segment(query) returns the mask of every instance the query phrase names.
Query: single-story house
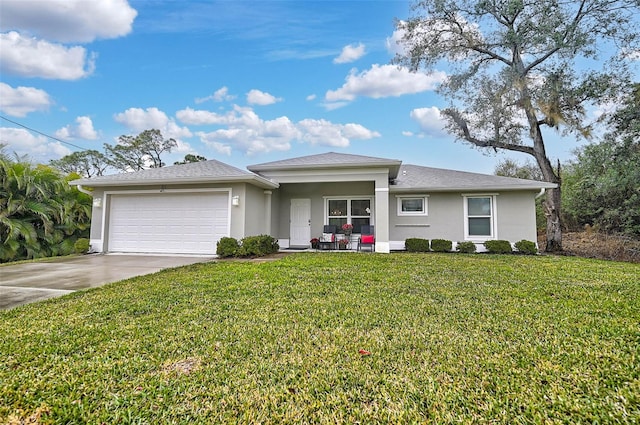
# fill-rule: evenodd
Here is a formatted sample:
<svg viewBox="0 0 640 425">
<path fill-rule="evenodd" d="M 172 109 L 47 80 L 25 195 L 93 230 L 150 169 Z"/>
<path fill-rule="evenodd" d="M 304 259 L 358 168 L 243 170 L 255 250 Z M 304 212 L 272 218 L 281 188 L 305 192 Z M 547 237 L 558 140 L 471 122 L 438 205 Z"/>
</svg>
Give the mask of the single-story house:
<svg viewBox="0 0 640 425">
<path fill-rule="evenodd" d="M 93 209 L 90 242 L 94 252 L 215 254 L 217 241 L 226 235 L 238 239 L 248 236 L 266 234 L 278 239 L 281 248 L 309 248 L 311 239 L 321 235 L 325 225 L 336 225 L 339 230 L 344 222 L 354 225 L 352 238 L 357 237 L 363 225 L 374 226 L 376 253 L 403 249 L 406 238 L 444 239 L 479 243 L 492 239 L 536 241 L 535 198 L 554 185 L 549 183 L 404 164 L 399 160 L 330 152 L 249 166 L 247 171 L 213 160 L 72 181 L 71 185 L 92 187 Z"/>
</svg>

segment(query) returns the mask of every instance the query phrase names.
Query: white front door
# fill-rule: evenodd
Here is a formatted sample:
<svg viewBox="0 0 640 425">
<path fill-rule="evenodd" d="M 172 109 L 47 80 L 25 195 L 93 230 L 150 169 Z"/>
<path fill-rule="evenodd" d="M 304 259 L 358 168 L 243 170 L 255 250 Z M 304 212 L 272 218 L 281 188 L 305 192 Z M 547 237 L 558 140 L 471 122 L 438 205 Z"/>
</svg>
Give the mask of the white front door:
<svg viewBox="0 0 640 425">
<path fill-rule="evenodd" d="M 290 222 L 290 246 L 309 246 L 310 242 L 311 210 L 311 203 L 310 199 L 291 199 Z"/>
</svg>

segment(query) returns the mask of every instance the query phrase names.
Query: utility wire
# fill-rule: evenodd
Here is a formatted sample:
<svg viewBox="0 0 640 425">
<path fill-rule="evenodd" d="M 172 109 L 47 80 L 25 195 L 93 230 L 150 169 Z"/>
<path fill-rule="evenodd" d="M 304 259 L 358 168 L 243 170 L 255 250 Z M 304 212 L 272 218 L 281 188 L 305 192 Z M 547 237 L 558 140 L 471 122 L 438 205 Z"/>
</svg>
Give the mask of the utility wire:
<svg viewBox="0 0 640 425">
<path fill-rule="evenodd" d="M 89 150 L 89 149 L 70 143 L 42 132 L 12 120 L 4 116 L 0 115 L 0 118 L 14 124 L 26 129 L 30 131 L 38 134 L 61 143 L 72 146 L 81 150 L 85 151 Z"/>
</svg>

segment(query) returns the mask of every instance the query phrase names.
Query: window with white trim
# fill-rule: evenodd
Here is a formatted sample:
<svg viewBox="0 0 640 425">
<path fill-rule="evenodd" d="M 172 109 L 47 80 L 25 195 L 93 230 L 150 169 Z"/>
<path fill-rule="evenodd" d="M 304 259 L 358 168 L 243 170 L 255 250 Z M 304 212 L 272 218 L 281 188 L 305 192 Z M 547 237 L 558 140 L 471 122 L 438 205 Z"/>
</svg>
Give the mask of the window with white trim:
<svg viewBox="0 0 640 425">
<path fill-rule="evenodd" d="M 397 196 L 397 216 L 424 216 L 428 215 L 427 202 L 428 196 L 424 195 L 419 196 Z"/>
<path fill-rule="evenodd" d="M 353 224 L 353 233 L 361 233 L 361 226 L 373 224 L 371 220 L 372 202 L 371 198 L 348 198 L 343 197 L 339 198 L 326 198 L 325 219 L 325 223 L 336 226 L 339 233 L 342 233 L 342 225 L 348 223 Z"/>
<path fill-rule="evenodd" d="M 465 236 L 469 239 L 489 239 L 495 237 L 495 214 L 494 210 L 495 200 L 495 196 L 491 195 L 467 195 L 464 199 L 465 225 Z"/>
</svg>

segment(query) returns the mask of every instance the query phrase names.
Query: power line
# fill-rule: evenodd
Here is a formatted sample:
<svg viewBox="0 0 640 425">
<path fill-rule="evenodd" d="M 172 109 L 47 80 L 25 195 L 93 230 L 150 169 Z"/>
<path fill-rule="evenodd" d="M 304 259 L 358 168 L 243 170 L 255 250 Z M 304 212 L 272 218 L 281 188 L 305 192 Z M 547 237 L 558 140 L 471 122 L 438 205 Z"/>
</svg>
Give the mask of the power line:
<svg viewBox="0 0 640 425">
<path fill-rule="evenodd" d="M 14 124 L 26 129 L 27 130 L 38 134 L 61 143 L 72 146 L 78 149 L 85 151 L 90 150 L 88 149 L 60 139 L 37 130 L 12 120 L 4 116 L 0 115 L 0 118 Z"/>
</svg>

